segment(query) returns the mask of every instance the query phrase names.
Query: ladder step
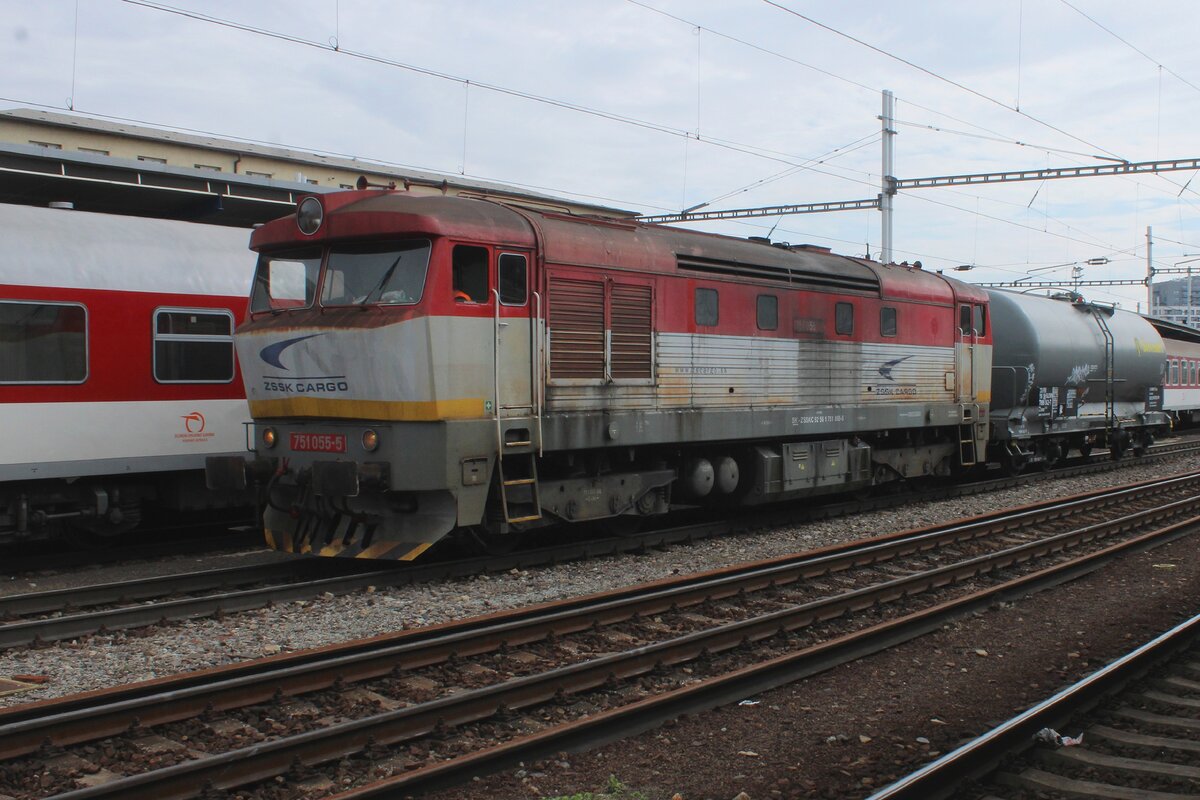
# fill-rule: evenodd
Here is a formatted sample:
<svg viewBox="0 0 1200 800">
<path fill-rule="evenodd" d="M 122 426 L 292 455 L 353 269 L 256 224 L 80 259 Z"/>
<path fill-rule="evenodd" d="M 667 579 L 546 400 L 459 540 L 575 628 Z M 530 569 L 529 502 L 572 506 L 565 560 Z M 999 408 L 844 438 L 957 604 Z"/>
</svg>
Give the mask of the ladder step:
<svg viewBox="0 0 1200 800">
<path fill-rule="evenodd" d="M 525 478 L 521 479 L 504 480 L 502 485 L 507 486 L 530 485 L 536 482 L 536 478 Z"/>
<path fill-rule="evenodd" d="M 541 514 L 532 515 L 513 518 L 505 520 L 509 523 L 519 523 L 538 520 L 542 519 Z"/>
<path fill-rule="evenodd" d="M 528 447 L 533 443 L 530 441 L 506 441 L 505 444 L 506 447 Z"/>
</svg>

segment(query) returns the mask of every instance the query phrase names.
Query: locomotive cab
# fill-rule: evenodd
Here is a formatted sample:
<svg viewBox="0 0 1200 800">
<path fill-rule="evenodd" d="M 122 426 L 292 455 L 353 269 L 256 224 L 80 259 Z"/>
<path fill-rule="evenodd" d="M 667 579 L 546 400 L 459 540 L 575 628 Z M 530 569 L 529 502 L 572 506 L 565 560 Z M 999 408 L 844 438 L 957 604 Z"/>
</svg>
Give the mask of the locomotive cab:
<svg viewBox="0 0 1200 800">
<path fill-rule="evenodd" d="M 374 191 L 304 199 L 296 216 L 268 224 L 255 232 L 251 245 L 260 255 L 250 300 L 250 318 L 236 336 L 256 431 L 255 450 L 270 463 L 265 524 L 271 545 L 289 551 L 380 558 L 413 559 L 454 527 L 478 525 L 484 512 L 498 440 L 507 444 L 508 455 L 532 455 L 534 404 L 531 355 L 536 334 L 529 317 L 537 296 L 531 290 L 532 232 L 521 215 L 483 203 L 423 198 L 420 213 L 384 213 L 391 196 Z M 214 483 L 236 480 L 237 465 L 213 463 L 209 474 Z M 471 213 L 486 204 L 488 213 Z"/>
</svg>

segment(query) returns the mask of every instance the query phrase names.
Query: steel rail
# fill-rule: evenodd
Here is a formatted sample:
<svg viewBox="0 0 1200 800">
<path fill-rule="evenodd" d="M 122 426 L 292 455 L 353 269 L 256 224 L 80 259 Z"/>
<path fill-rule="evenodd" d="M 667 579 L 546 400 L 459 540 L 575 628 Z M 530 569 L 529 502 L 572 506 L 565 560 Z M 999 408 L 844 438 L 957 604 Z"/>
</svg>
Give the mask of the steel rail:
<svg viewBox="0 0 1200 800">
<path fill-rule="evenodd" d="M 1197 615 L 1004 723 L 871 795 L 867 800 L 937 800 L 948 796 L 964 779 L 981 775 L 992 770 L 1005 758 L 1028 748 L 1034 742 L 1034 733 L 1045 727 L 1061 727 L 1070 718 L 1194 643 L 1200 636 L 1200 615 Z"/>
<path fill-rule="evenodd" d="M 324 689 L 339 681 L 349 683 L 385 676 L 397 668 L 410 669 L 444 662 L 450 658 L 491 652 L 503 645 L 522 645 L 589 628 L 735 596 L 887 560 L 1067 516 L 1071 513 L 1127 502 L 1138 493 L 1153 495 L 1200 483 L 1199 473 L 1124 488 L 1097 497 L 1093 493 L 971 520 L 828 548 L 822 551 L 749 564 L 494 615 L 431 630 L 424 636 L 406 633 L 314 651 L 288 665 L 268 658 L 258 670 L 221 668 L 204 677 L 184 676 L 191 683 L 158 681 L 119 690 L 20 706 L 0 714 L 0 758 L 11 758 L 33 751 L 40 743 L 71 744 L 119 733 L 136 720 L 147 726 L 190 718 L 208 709 L 221 710 L 267 701 L 278 693 L 288 696 Z M 1009 553 L 1037 552 L 1091 531 L 1124 524 L 1119 519 L 1008 549 Z M 916 591 L 954 581 L 940 577 L 956 568 L 952 566 L 885 584 L 910 593 L 922 575 L 935 582 Z M 1168 516 L 1187 504 L 1182 500 L 1141 514 Z"/>
<path fill-rule="evenodd" d="M 136 601 L 192 592 L 209 591 L 271 580 L 302 579 L 313 577 L 324 577 L 354 571 L 351 564 L 340 568 L 313 560 L 290 560 L 271 564 L 205 570 L 14 595 L 0 597 L 0 620 L 61 611 Z M 356 571 L 365 571 L 365 566 Z"/>
<path fill-rule="evenodd" d="M 615 679 L 628 679 L 668 665 L 679 664 L 769 638 L 817 622 L 966 579 L 1128 528 L 1197 509 L 1200 497 L 1190 499 L 966 561 L 837 596 L 813 602 L 561 668 L 543 674 L 521 678 L 290 737 L 63 794 L 61 798 L 182 798 L 195 796 L 202 786 L 226 789 L 278 775 L 295 762 L 315 764 L 350 755 L 370 746 L 394 744 L 438 730 L 484 720 L 502 709 L 520 709 L 543 703 L 563 694 L 575 694 L 600 687 Z M 1200 522 L 1195 515 L 1187 520 L 1102 550 L 1106 557 L 1169 535 L 1184 535 Z M 1096 563 L 1096 553 L 1033 573 L 1037 576 L 1074 576 L 1087 564 Z M 1002 588 L 1031 585 L 1030 575 L 966 597 L 995 596 Z M 961 599 L 938 604 L 935 609 L 958 608 Z M 919 619 L 926 611 L 908 616 Z"/>
<path fill-rule="evenodd" d="M 67 610 L 69 603 L 75 607 L 142 599 L 172 592 L 191 592 L 213 587 L 251 583 L 256 570 L 266 573 L 265 580 L 286 579 L 290 568 L 301 573 L 302 580 L 227 593 L 81 613 L 0 625 L 0 649 L 81 637 L 101 631 L 121 630 L 224 613 L 241 612 L 324 593 L 343 594 L 370 586 L 394 586 L 532 566 L 684 542 L 728 533 L 743 522 L 726 519 L 672 527 L 631 537 L 616 537 L 524 551 L 498 558 L 492 556 L 414 566 L 365 564 L 348 560 L 295 560 L 273 567 L 235 568 L 0 598 L 0 617 Z M 796 521 L 795 511 L 767 510 L 756 516 L 758 525 Z M 812 512 L 813 517 L 842 515 L 861 502 Z M 911 498 L 891 497 L 866 502 L 873 507 L 884 507 L 911 502 Z M 986 482 L 984 486 L 1025 484 L 1035 478 L 1025 477 Z M 350 576 L 319 579 L 323 572 L 351 572 Z M 1109 463 L 1074 468 L 1083 470 L 1112 469 Z M 951 493 L 972 491 L 969 486 Z"/>
<path fill-rule="evenodd" d="M 1080 577 L 1121 555 L 1186 535 L 1200 525 L 1200 516 L 1051 567 L 818 645 L 589 717 L 558 726 L 459 758 L 419 769 L 337 795 L 330 800 L 364 800 L 368 798 L 398 798 L 459 784 L 472 776 L 502 769 L 560 752 L 587 749 L 652 729 L 683 714 L 697 713 L 798 680 L 940 629 L 946 622 L 1004 599 L 1017 597 Z"/>
</svg>

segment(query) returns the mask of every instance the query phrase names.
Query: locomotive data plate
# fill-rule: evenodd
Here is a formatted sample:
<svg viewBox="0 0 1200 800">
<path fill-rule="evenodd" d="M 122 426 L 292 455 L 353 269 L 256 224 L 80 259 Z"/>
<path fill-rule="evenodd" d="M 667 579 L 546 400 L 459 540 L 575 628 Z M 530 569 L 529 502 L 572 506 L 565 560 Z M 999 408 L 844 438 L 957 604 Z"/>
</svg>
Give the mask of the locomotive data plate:
<svg viewBox="0 0 1200 800">
<path fill-rule="evenodd" d="M 346 452 L 346 438 L 345 434 L 319 433 L 303 433 L 291 432 L 288 443 L 293 451 L 304 452 L 318 452 L 341 453 Z"/>
</svg>

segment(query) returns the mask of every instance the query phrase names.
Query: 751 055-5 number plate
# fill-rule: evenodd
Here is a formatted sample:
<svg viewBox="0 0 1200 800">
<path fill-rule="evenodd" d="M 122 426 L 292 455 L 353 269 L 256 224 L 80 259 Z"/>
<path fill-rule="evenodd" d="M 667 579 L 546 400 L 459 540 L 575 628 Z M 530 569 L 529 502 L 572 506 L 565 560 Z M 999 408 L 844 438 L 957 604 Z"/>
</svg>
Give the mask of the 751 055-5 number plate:
<svg viewBox="0 0 1200 800">
<path fill-rule="evenodd" d="M 289 436 L 289 444 L 292 451 L 309 452 L 319 452 L 342 453 L 346 452 L 346 438 L 345 434 L 321 433 L 304 433 L 292 432 Z"/>
</svg>

